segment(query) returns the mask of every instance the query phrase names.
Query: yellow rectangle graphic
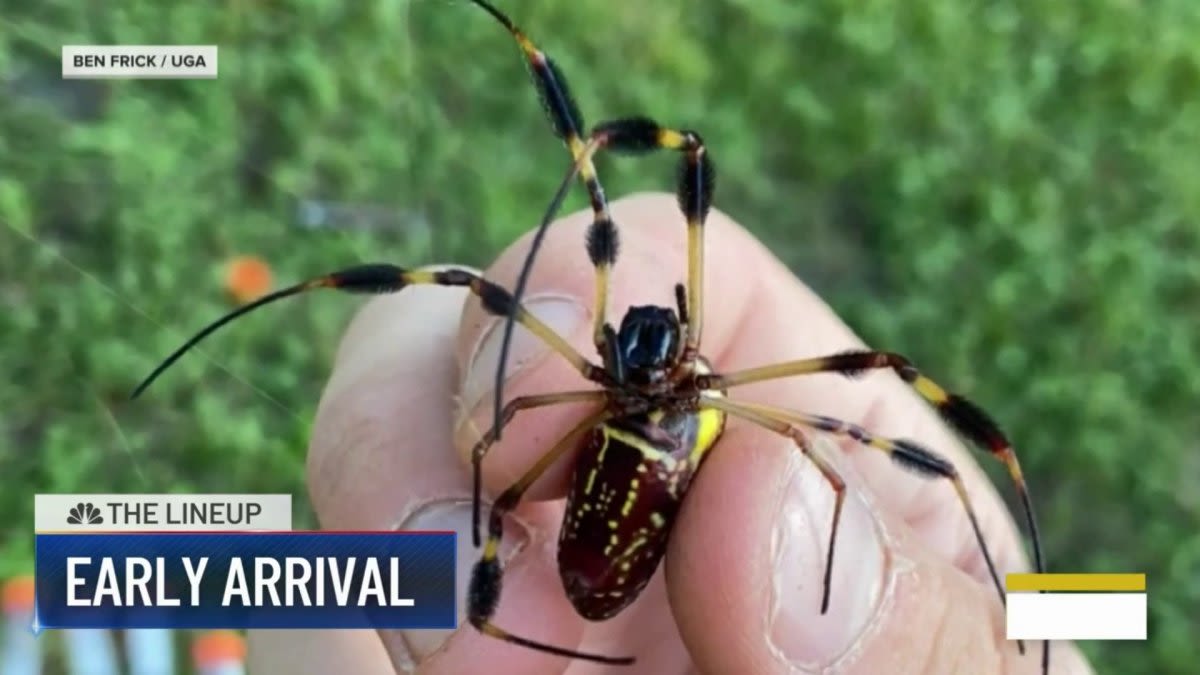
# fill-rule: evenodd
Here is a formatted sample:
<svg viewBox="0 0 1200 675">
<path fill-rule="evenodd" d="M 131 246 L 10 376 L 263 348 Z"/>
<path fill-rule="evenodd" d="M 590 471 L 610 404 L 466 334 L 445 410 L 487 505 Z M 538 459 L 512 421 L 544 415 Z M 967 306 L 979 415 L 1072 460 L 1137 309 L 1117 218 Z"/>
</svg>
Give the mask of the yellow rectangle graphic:
<svg viewBox="0 0 1200 675">
<path fill-rule="evenodd" d="M 1007 592 L 1065 591 L 1070 592 L 1142 592 L 1146 591 L 1146 575 L 1142 573 L 1011 573 L 1006 576 Z"/>
</svg>

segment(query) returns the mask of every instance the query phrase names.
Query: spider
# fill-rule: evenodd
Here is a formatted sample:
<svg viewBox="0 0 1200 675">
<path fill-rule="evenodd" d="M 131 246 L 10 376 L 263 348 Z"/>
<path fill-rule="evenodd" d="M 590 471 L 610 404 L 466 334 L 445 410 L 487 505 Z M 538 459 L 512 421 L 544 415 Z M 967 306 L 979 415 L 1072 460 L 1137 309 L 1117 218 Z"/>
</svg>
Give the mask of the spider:
<svg viewBox="0 0 1200 675">
<path fill-rule="evenodd" d="M 700 354 L 703 319 L 704 223 L 712 203 L 716 173 L 707 147 L 698 132 L 666 127 L 647 117 L 631 117 L 598 123 L 588 134 L 562 71 L 506 15 L 486 0 L 469 0 L 507 28 L 523 54 L 554 132 L 572 154 L 571 166 L 540 223 L 513 292 L 465 268 L 423 267 L 408 269 L 385 263 L 360 265 L 329 273 L 271 293 L 210 323 L 161 363 L 134 391 L 135 398 L 187 351 L 218 328 L 266 304 L 322 287 L 354 293 L 392 293 L 417 284 L 467 287 L 488 313 L 507 320 L 496 377 L 494 423 L 473 447 L 473 542 L 484 549 L 471 574 L 467 598 L 468 622 L 483 634 L 535 650 L 608 664 L 629 665 L 634 659 L 574 651 L 513 634 L 492 622 L 501 596 L 503 573 L 499 553 L 504 517 L 518 506 L 528 488 L 562 456 L 576 454 L 558 546 L 558 567 L 564 590 L 577 612 L 586 620 L 601 621 L 617 615 L 635 600 L 657 570 L 680 507 L 695 476 L 720 439 L 730 416 L 788 437 L 819 470 L 836 495 L 826 552 L 820 612 L 829 609 L 831 573 L 846 484 L 832 464 L 811 449 L 806 430 L 848 438 L 886 454 L 901 468 L 951 483 L 966 513 L 1002 604 L 1006 596 L 971 500 L 956 468 L 946 459 L 911 440 L 880 438 L 860 426 L 828 417 L 731 399 L 727 390 L 755 382 L 826 372 L 854 377 L 871 370 L 891 370 L 937 410 L 954 430 L 1004 463 L 1016 488 L 1033 545 L 1036 571 L 1045 570 L 1037 523 L 1017 456 L 1003 433 L 982 409 L 923 375 L 908 359 L 892 351 L 858 350 L 720 373 Z M 606 315 L 610 272 L 618 257 L 618 233 L 592 160 L 601 149 L 634 155 L 667 149 L 681 154 L 676 192 L 687 233 L 687 279 L 674 287 L 675 307 L 633 306 L 615 328 Z M 594 216 L 586 237 L 586 251 L 596 273 L 593 342 L 601 362 L 595 364 L 524 308 L 520 301 L 540 243 L 576 176 L 585 184 Z M 505 426 L 520 412 L 560 404 L 590 402 L 594 408 L 493 502 L 482 538 L 481 464 Z M 520 324 L 600 388 L 517 397 L 503 405 L 503 385 L 509 345 L 515 324 Z M 1042 650 L 1042 671 L 1048 672 L 1049 642 Z"/>
</svg>

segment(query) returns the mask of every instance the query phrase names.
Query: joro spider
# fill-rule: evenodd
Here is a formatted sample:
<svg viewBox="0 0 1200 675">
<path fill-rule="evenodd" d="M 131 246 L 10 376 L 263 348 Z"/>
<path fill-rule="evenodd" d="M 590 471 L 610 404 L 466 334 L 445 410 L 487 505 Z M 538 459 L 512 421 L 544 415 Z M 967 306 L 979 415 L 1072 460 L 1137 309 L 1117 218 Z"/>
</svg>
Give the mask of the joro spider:
<svg viewBox="0 0 1200 675">
<path fill-rule="evenodd" d="M 828 611 L 833 558 L 846 485 L 834 467 L 810 447 L 805 430 L 846 437 L 887 454 L 898 465 L 926 477 L 950 481 L 969 519 L 993 584 L 1004 603 L 1004 590 L 962 479 L 950 461 L 912 441 L 882 438 L 844 420 L 729 399 L 728 389 L 755 382 L 830 371 L 852 377 L 874 369 L 890 369 L 937 409 L 954 430 L 1004 463 L 1016 488 L 1032 542 L 1036 571 L 1045 571 L 1036 518 L 1016 454 L 998 426 L 977 406 L 926 377 L 905 357 L 891 352 L 859 350 L 724 373 L 714 372 L 702 355 L 704 223 L 712 202 L 715 174 L 708 149 L 697 132 L 665 127 L 643 116 L 599 123 L 585 136 L 583 119 L 560 69 L 504 14 L 486 0 L 470 0 L 509 30 L 529 64 L 533 81 L 555 133 L 571 152 L 572 162 L 540 224 L 513 293 L 465 268 L 402 268 L 389 264 L 360 264 L 271 293 L 212 322 L 170 355 L 135 389 L 134 398 L 194 345 L 227 323 L 268 303 L 322 287 L 354 293 L 388 294 L 416 284 L 468 287 L 489 313 L 506 319 L 500 362 L 496 374 L 494 424 L 473 447 L 473 541 L 484 550 L 473 570 L 468 591 L 468 621 L 483 634 L 539 651 L 608 664 L 629 665 L 635 659 L 580 652 L 515 635 L 492 622 L 500 598 L 503 570 L 498 557 L 504 516 L 517 507 L 527 489 L 562 456 L 577 452 L 559 540 L 558 567 L 567 596 L 583 619 L 602 621 L 618 614 L 636 599 L 660 565 L 678 510 L 695 475 L 718 442 L 729 417 L 739 418 L 787 437 L 815 464 L 836 494 L 823 576 L 821 613 Z M 632 306 L 617 329 L 606 319 L 610 271 L 618 256 L 618 233 L 591 158 L 601 149 L 634 155 L 669 149 L 682 153 L 676 193 L 687 228 L 688 280 L 675 286 L 676 307 Z M 585 245 L 595 272 L 594 344 L 601 362 L 595 365 L 519 303 L 540 243 L 577 175 L 587 189 L 594 216 Z M 492 503 L 485 542 L 481 542 L 481 463 L 516 413 L 559 404 L 589 402 L 596 407 Z M 514 325 L 520 323 L 600 388 L 519 397 L 501 406 L 507 355 Z M 1042 649 L 1042 673 L 1048 673 L 1049 642 Z"/>
</svg>

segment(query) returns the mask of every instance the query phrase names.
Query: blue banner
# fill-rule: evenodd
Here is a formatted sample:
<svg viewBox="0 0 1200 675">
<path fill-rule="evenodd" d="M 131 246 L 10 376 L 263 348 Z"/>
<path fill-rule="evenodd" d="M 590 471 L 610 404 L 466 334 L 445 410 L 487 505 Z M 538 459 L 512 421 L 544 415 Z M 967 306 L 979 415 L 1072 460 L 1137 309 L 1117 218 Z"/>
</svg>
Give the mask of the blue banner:
<svg viewBox="0 0 1200 675">
<path fill-rule="evenodd" d="M 438 629 L 456 627 L 456 534 L 449 532 L 324 533 L 320 532 L 222 533 L 36 534 L 36 603 L 38 623 L 44 628 L 353 628 Z"/>
</svg>

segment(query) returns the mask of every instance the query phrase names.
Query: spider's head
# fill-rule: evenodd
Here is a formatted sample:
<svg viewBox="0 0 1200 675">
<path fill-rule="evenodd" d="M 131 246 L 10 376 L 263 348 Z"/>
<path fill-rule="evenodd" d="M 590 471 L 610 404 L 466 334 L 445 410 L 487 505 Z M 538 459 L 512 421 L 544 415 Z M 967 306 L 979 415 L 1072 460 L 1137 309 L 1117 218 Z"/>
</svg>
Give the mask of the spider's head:
<svg viewBox="0 0 1200 675">
<path fill-rule="evenodd" d="M 655 306 L 636 306 L 630 308 L 622 321 L 617 337 L 616 357 L 620 359 L 627 379 L 634 384 L 653 384 L 664 380 L 676 354 L 680 333 L 679 322 L 673 309 Z"/>
</svg>

